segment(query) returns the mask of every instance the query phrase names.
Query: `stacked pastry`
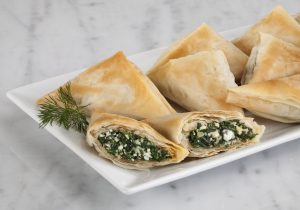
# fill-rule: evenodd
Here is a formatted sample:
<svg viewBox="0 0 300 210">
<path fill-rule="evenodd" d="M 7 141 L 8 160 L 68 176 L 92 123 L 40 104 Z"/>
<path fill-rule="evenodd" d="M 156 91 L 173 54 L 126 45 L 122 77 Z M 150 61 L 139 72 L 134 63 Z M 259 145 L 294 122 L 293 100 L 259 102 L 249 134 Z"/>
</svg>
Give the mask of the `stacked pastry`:
<svg viewBox="0 0 300 210">
<path fill-rule="evenodd" d="M 300 24 L 281 7 L 279 6 L 252 27 L 242 36 L 233 42 L 246 53 L 251 53 L 246 66 L 242 80 L 243 85 L 239 87 L 229 89 L 226 101 L 230 103 L 246 109 L 259 116 L 281 122 L 290 123 L 295 123 L 300 122 L 300 30 Z"/>
<path fill-rule="evenodd" d="M 223 152 L 247 146 L 258 142 L 264 131 L 264 125 L 259 125 L 251 118 L 244 116 L 243 108 L 263 117 L 283 122 L 300 122 L 300 87 L 299 82 L 300 76 L 300 24 L 282 8 L 278 6 L 268 15 L 252 27 L 241 37 L 232 42 L 225 39 L 218 34 L 207 24 L 203 24 L 193 32 L 178 41 L 166 50 L 150 70 L 147 77 L 120 51 L 113 56 L 88 69 L 61 87 L 38 100 L 38 104 L 42 106 L 50 100 L 57 100 L 63 87 L 69 87 L 77 107 L 83 107 L 89 126 L 85 134 L 88 144 L 96 149 L 100 156 L 110 160 L 117 165 L 128 168 L 139 169 L 178 163 L 188 157 L 204 158 Z M 164 97 L 186 109 L 186 113 L 177 113 Z"/>
</svg>

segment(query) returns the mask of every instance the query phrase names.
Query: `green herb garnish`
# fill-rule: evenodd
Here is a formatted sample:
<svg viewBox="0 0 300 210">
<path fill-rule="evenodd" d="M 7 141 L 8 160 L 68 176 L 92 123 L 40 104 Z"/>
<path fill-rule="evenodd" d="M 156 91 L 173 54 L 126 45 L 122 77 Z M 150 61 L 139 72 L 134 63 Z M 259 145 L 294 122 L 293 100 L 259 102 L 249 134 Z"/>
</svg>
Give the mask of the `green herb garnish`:
<svg viewBox="0 0 300 210">
<path fill-rule="evenodd" d="M 89 124 L 86 118 L 86 115 L 84 111 L 85 106 L 79 106 L 73 97 L 71 91 L 71 84 L 69 81 L 65 86 L 58 89 L 57 97 L 47 96 L 45 103 L 41 104 L 38 115 L 40 119 L 40 127 L 44 127 L 49 124 L 52 125 L 54 122 L 68 130 L 68 129 L 72 128 L 76 130 L 81 133 L 86 134 L 88 125 Z"/>
</svg>

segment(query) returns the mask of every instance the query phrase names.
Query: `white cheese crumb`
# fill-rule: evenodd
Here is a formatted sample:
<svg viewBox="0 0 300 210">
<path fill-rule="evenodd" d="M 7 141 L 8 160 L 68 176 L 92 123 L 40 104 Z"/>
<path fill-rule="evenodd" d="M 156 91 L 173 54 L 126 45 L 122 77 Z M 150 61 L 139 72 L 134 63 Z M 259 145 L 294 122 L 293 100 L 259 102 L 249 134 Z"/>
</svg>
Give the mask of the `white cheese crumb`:
<svg viewBox="0 0 300 210">
<path fill-rule="evenodd" d="M 197 137 L 200 138 L 204 136 L 204 133 L 202 132 L 197 132 Z"/>
<path fill-rule="evenodd" d="M 212 136 L 214 138 L 218 138 L 220 135 L 218 131 L 219 130 L 215 130 L 214 132 L 209 133 L 209 136 Z"/>
<path fill-rule="evenodd" d="M 139 140 L 135 140 L 134 143 L 138 145 L 140 145 L 140 141 Z"/>
<path fill-rule="evenodd" d="M 248 128 L 245 128 L 245 129 L 241 127 L 237 126 L 236 127 L 237 132 L 240 136 L 242 133 L 243 132 L 248 132 Z"/>
<path fill-rule="evenodd" d="M 202 124 L 201 122 L 200 130 L 206 129 L 207 127 L 207 125 L 206 124 Z"/>
<path fill-rule="evenodd" d="M 122 150 L 123 149 L 123 145 L 119 145 L 118 150 Z"/>
<path fill-rule="evenodd" d="M 235 138 L 234 132 L 230 130 L 229 130 L 225 129 L 227 130 L 223 130 L 223 137 L 225 141 L 228 141 L 234 138 Z"/>
<path fill-rule="evenodd" d="M 240 135 L 242 134 L 243 128 L 242 128 L 238 126 L 236 126 L 237 133 Z"/>
<path fill-rule="evenodd" d="M 144 153 L 143 156 L 145 160 L 149 160 L 151 157 L 151 152 L 149 148 L 148 147 L 147 152 Z"/>
</svg>

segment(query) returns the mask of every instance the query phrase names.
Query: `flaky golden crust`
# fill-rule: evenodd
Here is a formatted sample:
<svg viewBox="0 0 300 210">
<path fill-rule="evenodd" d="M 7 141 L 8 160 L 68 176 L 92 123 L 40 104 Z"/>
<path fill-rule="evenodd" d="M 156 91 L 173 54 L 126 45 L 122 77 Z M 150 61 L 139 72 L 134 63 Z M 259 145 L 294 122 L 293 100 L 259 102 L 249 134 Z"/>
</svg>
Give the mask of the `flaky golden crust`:
<svg viewBox="0 0 300 210">
<path fill-rule="evenodd" d="M 152 118 L 143 120 L 145 121 L 167 138 L 181 145 L 190 151 L 189 157 L 206 157 L 218 154 L 219 153 L 225 151 L 233 150 L 258 142 L 264 131 L 264 126 L 259 125 L 254 122 L 252 118 L 244 117 L 241 113 L 237 112 L 225 111 L 208 111 L 206 112 L 198 112 L 176 113 L 171 115 L 158 118 Z M 204 149 L 194 148 L 189 144 L 188 140 L 185 136 L 183 129 L 187 123 L 194 121 L 204 121 L 213 120 L 217 121 L 230 120 L 232 119 L 236 119 L 240 120 L 250 127 L 258 134 L 253 140 L 246 142 L 242 142 L 234 144 L 226 148 L 214 148 Z"/>
<path fill-rule="evenodd" d="M 151 79 L 161 92 L 165 96 L 186 109 L 190 111 L 221 110 L 242 111 L 241 109 L 233 105 L 226 103 L 225 100 L 228 88 L 237 86 L 235 83 L 233 74 L 230 72 L 228 64 L 223 52 L 219 50 L 217 51 L 202 51 L 195 54 L 176 59 L 172 59 L 149 75 Z"/>
<path fill-rule="evenodd" d="M 200 51 L 215 50 L 222 50 L 227 58 L 230 68 L 236 79 L 236 80 L 240 80 L 242 76 L 244 68 L 249 57 L 240 50 L 229 41 L 226 40 L 219 35 L 211 28 L 206 24 L 202 24 L 199 28 L 190 34 L 178 41 L 169 48 L 158 60 L 151 70 L 149 74 L 151 79 L 151 72 L 156 71 L 156 69 L 168 62 L 170 59 L 174 59 L 182 57 L 196 53 Z"/>
<path fill-rule="evenodd" d="M 238 38 L 232 41 L 236 46 L 248 55 L 250 55 L 252 49 L 259 41 L 259 32 L 269 33 L 270 34 L 286 41 L 294 44 L 300 47 L 300 26 L 294 18 L 287 13 L 281 6 L 277 6 L 266 16 L 249 29 L 245 34 Z"/>
<path fill-rule="evenodd" d="M 246 66 L 246 70 L 244 76 L 242 80 L 244 84 L 251 83 L 260 82 L 268 80 L 276 79 L 300 73 L 300 48 L 290 43 L 286 42 L 271 35 L 263 33 L 260 33 L 260 40 L 259 45 L 254 48 L 251 53 L 250 57 Z"/>
<path fill-rule="evenodd" d="M 300 122 L 300 74 L 295 75 L 279 79 L 266 81 L 257 83 L 253 83 L 234 88 L 229 89 L 226 101 L 249 110 L 250 111 L 259 116 L 281 122 L 290 122 L 288 123 Z"/>
<path fill-rule="evenodd" d="M 139 121 L 126 117 L 118 115 L 105 113 L 93 113 L 90 125 L 87 132 L 87 141 L 90 146 L 96 149 L 100 156 L 110 160 L 117 165 L 125 168 L 134 169 L 142 169 L 171 164 L 180 162 L 188 155 L 188 151 L 182 147 L 168 140 L 160 134 L 147 124 L 143 122 Z M 100 130 L 119 129 L 121 128 L 138 134 L 147 137 L 151 141 L 157 145 L 169 151 L 172 156 L 172 159 L 167 159 L 163 161 L 158 162 L 154 161 L 135 161 L 125 160 L 114 156 L 106 152 L 106 151 L 102 146 L 97 138 Z"/>
<path fill-rule="evenodd" d="M 118 52 L 113 56 L 86 70 L 73 79 L 71 81 L 71 90 L 74 97 L 80 105 L 88 105 L 86 108 L 88 116 L 93 111 L 114 113 L 128 116 L 139 119 L 149 117 L 154 115 L 161 116 L 176 112 L 175 111 L 148 78 L 132 63 L 128 60 L 122 52 Z M 44 103 L 48 93 L 47 95 L 38 100 L 37 103 L 40 104 Z M 57 93 L 56 90 L 49 94 L 55 98 Z"/>
</svg>

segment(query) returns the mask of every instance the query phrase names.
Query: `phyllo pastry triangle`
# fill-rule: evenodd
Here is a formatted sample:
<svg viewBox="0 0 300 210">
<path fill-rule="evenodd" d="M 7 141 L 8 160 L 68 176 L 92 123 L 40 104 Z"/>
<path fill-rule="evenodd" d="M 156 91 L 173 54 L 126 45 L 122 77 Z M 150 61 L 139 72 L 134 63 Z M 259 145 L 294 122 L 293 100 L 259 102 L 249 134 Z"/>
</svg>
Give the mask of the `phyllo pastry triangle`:
<svg viewBox="0 0 300 210">
<path fill-rule="evenodd" d="M 206 157 L 215 155 L 221 152 L 232 150 L 250 145 L 258 142 L 265 129 L 264 126 L 258 125 L 252 118 L 244 117 L 240 112 L 222 111 L 209 111 L 207 112 L 197 112 L 177 113 L 167 116 L 156 118 L 146 119 L 145 121 L 167 138 L 181 145 L 190 151 L 189 157 Z"/>
<path fill-rule="evenodd" d="M 232 41 L 235 45 L 248 55 L 250 55 L 252 49 L 259 41 L 259 32 L 262 32 L 270 34 L 286 41 L 294 44 L 300 47 L 300 26 L 294 18 L 287 13 L 281 6 L 277 6 L 266 16 L 249 29 L 245 34 L 238 38 Z"/>
<path fill-rule="evenodd" d="M 214 50 L 222 50 L 227 58 L 230 68 L 235 77 L 238 81 L 241 79 L 245 65 L 249 56 L 246 55 L 231 42 L 226 40 L 218 34 L 210 27 L 204 23 L 200 27 L 190 34 L 186 36 L 172 45 L 158 60 L 150 71 L 149 75 L 150 79 L 153 71 L 153 74 L 156 70 L 156 69 L 168 62 L 170 59 L 174 59 L 197 53 L 197 52 L 201 51 Z"/>
<path fill-rule="evenodd" d="M 289 76 L 300 73 L 300 48 L 290 43 L 286 42 L 271 35 L 263 33 L 260 33 L 260 41 L 258 45 L 253 48 L 247 64 L 245 72 L 242 81 L 243 84 L 258 82 L 275 79 L 283 77 Z"/>
<path fill-rule="evenodd" d="M 259 116 L 281 122 L 290 123 L 300 122 L 300 74 L 295 75 L 283 78 L 256 83 L 253 83 L 234 88 L 229 89 L 227 98 L 227 102 L 244 108 L 250 111 Z"/>
<path fill-rule="evenodd" d="M 151 79 L 161 92 L 165 96 L 179 105 L 190 111 L 221 110 L 242 111 L 239 107 L 225 102 L 228 87 L 229 88 L 237 86 L 232 73 L 229 68 L 225 55 L 222 51 L 218 50 L 219 51 L 202 51 L 195 54 L 176 59 L 172 59 L 151 73 Z"/>
<path fill-rule="evenodd" d="M 161 116 L 176 112 L 169 104 L 150 80 L 138 68 L 138 67 L 128 60 L 122 52 L 118 52 L 113 56 L 86 70 L 70 81 L 72 94 L 79 106 L 86 106 L 87 115 L 90 116 L 92 111 L 115 113 L 128 116 L 139 119 L 146 118 L 152 116 Z M 57 95 L 57 89 L 49 94 L 38 100 L 38 104 L 46 103 L 45 102 L 49 96 L 55 98 Z"/>
<path fill-rule="evenodd" d="M 100 156 L 110 160 L 115 164 L 122 167 L 132 169 L 141 169 L 150 168 L 156 166 L 161 166 L 180 162 L 188 155 L 188 151 L 184 148 L 168 140 L 144 122 L 138 121 L 134 119 L 113 114 L 101 113 L 93 113 L 90 125 L 87 132 L 87 140 L 88 144 L 96 149 Z"/>
</svg>

